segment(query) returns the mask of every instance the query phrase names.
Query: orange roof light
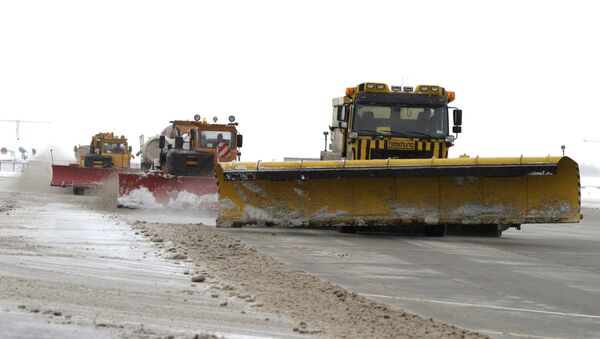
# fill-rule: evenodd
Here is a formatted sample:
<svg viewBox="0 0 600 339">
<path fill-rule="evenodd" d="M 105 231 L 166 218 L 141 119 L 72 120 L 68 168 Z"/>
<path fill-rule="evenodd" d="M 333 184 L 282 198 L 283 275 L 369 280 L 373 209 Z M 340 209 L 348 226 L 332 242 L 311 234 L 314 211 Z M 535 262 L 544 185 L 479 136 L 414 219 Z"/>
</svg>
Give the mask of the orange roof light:
<svg viewBox="0 0 600 339">
<path fill-rule="evenodd" d="M 455 101 L 455 92 L 451 91 L 447 91 L 447 102 L 449 103 L 453 101 L 454 99 Z"/>
<path fill-rule="evenodd" d="M 346 89 L 345 94 L 346 96 L 350 96 L 354 95 L 355 91 L 355 88 L 353 87 L 349 87 L 347 88 Z"/>
</svg>

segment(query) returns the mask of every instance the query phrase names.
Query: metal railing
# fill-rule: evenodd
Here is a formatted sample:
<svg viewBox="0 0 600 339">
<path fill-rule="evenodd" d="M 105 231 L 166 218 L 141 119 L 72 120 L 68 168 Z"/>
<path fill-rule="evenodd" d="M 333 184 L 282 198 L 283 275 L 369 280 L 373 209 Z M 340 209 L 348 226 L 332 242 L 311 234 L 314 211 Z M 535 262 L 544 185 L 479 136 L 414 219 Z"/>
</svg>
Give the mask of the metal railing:
<svg viewBox="0 0 600 339">
<path fill-rule="evenodd" d="M 27 168 L 29 164 L 28 163 L 24 163 L 18 162 L 11 160 L 0 160 L 0 172 L 4 172 L 21 173 Z"/>
</svg>

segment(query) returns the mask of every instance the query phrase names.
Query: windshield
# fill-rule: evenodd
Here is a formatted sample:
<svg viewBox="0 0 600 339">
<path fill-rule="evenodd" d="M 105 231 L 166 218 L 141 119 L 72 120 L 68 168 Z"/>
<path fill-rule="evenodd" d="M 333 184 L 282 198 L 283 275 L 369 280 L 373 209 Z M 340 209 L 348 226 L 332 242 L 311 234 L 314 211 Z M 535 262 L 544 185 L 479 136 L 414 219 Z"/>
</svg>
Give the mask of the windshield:
<svg viewBox="0 0 600 339">
<path fill-rule="evenodd" d="M 125 151 L 126 147 L 127 146 L 123 143 L 103 143 L 104 154 L 105 153 L 122 153 Z"/>
<path fill-rule="evenodd" d="M 416 137 L 424 137 L 442 138 L 448 134 L 447 111 L 447 107 L 407 106 L 388 106 L 360 105 L 356 104 L 353 119 L 353 126 L 352 130 L 364 135 L 378 135 L 393 136 Z"/>
<path fill-rule="evenodd" d="M 220 139 L 227 144 L 231 148 L 236 147 L 235 143 L 235 139 L 233 135 L 233 132 L 229 131 L 201 131 L 200 136 L 200 146 L 204 148 L 212 148 L 217 147 L 218 141 Z"/>
</svg>

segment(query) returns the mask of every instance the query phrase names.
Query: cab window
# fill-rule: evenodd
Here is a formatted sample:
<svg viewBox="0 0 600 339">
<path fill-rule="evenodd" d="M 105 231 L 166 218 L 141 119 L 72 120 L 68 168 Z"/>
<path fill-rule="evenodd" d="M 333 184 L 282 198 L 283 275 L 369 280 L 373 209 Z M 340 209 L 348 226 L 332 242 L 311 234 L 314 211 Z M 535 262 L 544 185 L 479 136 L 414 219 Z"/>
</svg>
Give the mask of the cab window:
<svg viewBox="0 0 600 339">
<path fill-rule="evenodd" d="M 122 143 L 103 143 L 103 149 L 104 153 L 124 153 L 125 149 L 126 149 L 126 145 Z"/>
<path fill-rule="evenodd" d="M 233 135 L 233 132 L 229 131 L 201 131 L 200 136 L 200 146 L 204 148 L 213 148 L 217 147 L 218 140 L 220 134 L 223 141 L 231 148 L 236 147 L 235 143 L 236 141 Z"/>
</svg>

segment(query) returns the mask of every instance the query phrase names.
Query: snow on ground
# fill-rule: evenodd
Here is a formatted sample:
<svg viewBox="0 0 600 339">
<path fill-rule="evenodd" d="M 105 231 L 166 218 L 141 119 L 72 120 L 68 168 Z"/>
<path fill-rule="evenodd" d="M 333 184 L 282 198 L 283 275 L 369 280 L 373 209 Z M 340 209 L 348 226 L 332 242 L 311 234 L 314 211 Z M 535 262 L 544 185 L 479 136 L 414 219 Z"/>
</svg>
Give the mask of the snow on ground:
<svg viewBox="0 0 600 339">
<path fill-rule="evenodd" d="M 131 190 L 127 195 L 118 197 L 118 205 L 121 206 L 131 208 L 143 208 L 158 209 L 162 208 L 175 209 L 218 209 L 218 198 L 217 194 L 207 194 L 200 196 L 185 190 L 179 192 L 171 191 L 168 200 L 162 203 L 158 201 L 154 194 L 147 187 L 141 187 L 141 188 Z"/>
<path fill-rule="evenodd" d="M 582 206 L 590 208 L 600 208 L 600 177 L 581 177 L 581 192 Z"/>
</svg>

